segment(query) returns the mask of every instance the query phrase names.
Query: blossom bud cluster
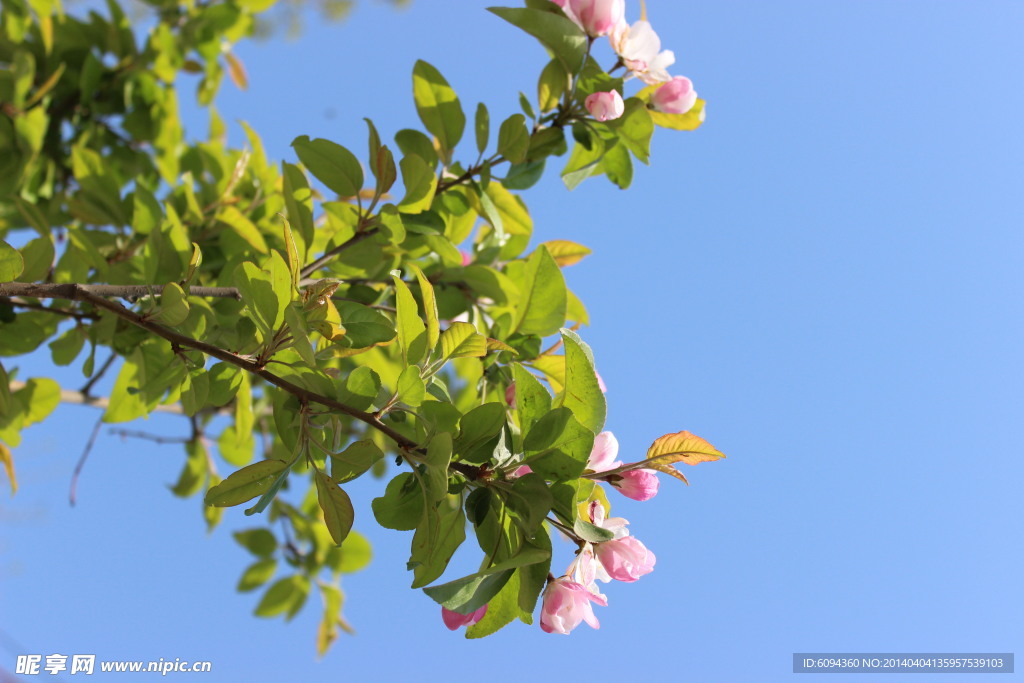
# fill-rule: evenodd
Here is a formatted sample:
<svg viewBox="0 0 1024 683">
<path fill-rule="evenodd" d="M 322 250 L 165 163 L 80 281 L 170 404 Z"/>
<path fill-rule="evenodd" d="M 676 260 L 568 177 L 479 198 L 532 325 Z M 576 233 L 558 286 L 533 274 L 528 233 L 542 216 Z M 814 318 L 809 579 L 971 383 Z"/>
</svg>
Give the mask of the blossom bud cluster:
<svg viewBox="0 0 1024 683">
<path fill-rule="evenodd" d="M 612 581 L 633 582 L 654 570 L 656 556 L 629 532 L 627 520 L 618 517 L 608 518 L 603 504 L 597 499 L 588 504 L 589 523 L 610 533 L 613 538 L 599 542 L 583 542 L 575 558 L 563 576 L 550 580 L 544 592 L 540 622 L 540 626 L 545 632 L 567 634 L 583 622 L 596 629 L 600 626 L 591 603 L 607 607 L 607 597 L 600 592 L 596 580 L 606 583 Z M 634 469 L 600 478 L 609 483 L 623 494 L 636 500 L 648 500 L 658 492 L 658 482 L 655 472 L 644 469 Z M 624 466 L 618 459 L 618 442 L 611 432 L 606 431 L 597 436 L 587 467 L 593 475 L 611 471 Z M 627 476 L 639 472 L 639 477 Z"/>
<path fill-rule="evenodd" d="M 650 86 L 658 86 L 650 98 L 650 106 L 656 111 L 672 114 L 685 114 L 696 104 L 697 94 L 689 78 L 671 75 L 667 69 L 676 62 L 673 50 L 661 50 L 661 40 L 648 21 L 642 19 L 630 25 L 625 18 L 625 0 L 550 0 L 562 9 L 564 14 L 592 38 L 607 36 L 613 50 L 619 59 L 618 65 L 627 68 L 627 79 L 636 78 Z M 623 99 L 618 90 L 589 94 L 584 103 L 591 116 L 602 122 L 619 118 L 625 111 Z"/>
</svg>

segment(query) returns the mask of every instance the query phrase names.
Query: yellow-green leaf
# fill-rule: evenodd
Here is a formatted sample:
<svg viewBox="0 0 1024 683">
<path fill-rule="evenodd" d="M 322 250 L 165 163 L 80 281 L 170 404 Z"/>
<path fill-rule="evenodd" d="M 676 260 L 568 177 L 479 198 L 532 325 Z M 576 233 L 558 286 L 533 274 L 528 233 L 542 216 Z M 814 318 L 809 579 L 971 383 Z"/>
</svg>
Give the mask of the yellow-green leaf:
<svg viewBox="0 0 1024 683">
<path fill-rule="evenodd" d="M 176 283 L 169 283 L 163 287 L 160 303 L 160 312 L 158 319 L 165 324 L 172 327 L 179 325 L 188 318 L 190 309 L 184 290 Z"/>
<path fill-rule="evenodd" d="M 0 443 L 0 460 L 3 464 L 5 470 L 10 483 L 11 492 L 12 496 L 17 492 L 17 483 L 12 456 L 10 450 L 2 443 Z"/>
<path fill-rule="evenodd" d="M 550 240 L 542 243 L 546 248 L 557 264 L 561 267 L 573 265 L 592 252 L 589 248 L 574 242 L 567 240 Z"/>
<path fill-rule="evenodd" d="M 687 483 L 685 476 L 670 465 L 676 462 L 682 462 L 690 465 L 717 460 L 726 457 L 724 453 L 720 452 L 704 439 L 686 431 L 675 433 L 667 434 L 655 440 L 648 450 L 646 459 L 643 463 L 643 467 L 657 470 L 678 478 Z"/>
<path fill-rule="evenodd" d="M 0 282 L 9 282 L 13 281 L 21 274 L 24 269 L 24 260 L 20 252 L 8 244 L 4 241 L 0 240 Z"/>
<path fill-rule="evenodd" d="M 413 263 L 408 265 L 415 275 L 420 286 L 423 301 L 425 310 L 428 350 L 433 350 L 437 343 L 440 333 L 439 326 L 438 311 L 433 286 L 419 267 Z"/>
<path fill-rule="evenodd" d="M 353 506 L 347 493 L 322 472 L 317 469 L 315 476 L 318 502 L 323 512 L 325 523 L 335 543 L 341 544 L 350 531 L 354 518 Z"/>
<path fill-rule="evenodd" d="M 487 351 L 487 338 L 476 332 L 476 328 L 472 324 L 464 322 L 454 322 L 441 336 L 442 360 L 446 361 L 452 358 L 465 357 L 480 357 L 485 355 Z"/>
<path fill-rule="evenodd" d="M 208 490 L 205 499 L 206 506 L 227 507 L 243 503 L 263 494 L 271 485 L 280 473 L 287 468 L 287 463 L 280 460 L 265 460 L 247 466 L 233 473 L 224 480 Z"/>
</svg>

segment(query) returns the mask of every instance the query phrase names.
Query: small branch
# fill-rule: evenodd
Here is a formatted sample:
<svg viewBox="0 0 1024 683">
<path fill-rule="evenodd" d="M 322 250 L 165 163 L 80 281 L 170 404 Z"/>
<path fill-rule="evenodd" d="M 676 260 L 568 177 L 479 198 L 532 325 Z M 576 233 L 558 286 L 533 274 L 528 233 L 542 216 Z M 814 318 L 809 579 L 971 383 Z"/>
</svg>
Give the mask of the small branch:
<svg viewBox="0 0 1024 683">
<path fill-rule="evenodd" d="M 500 156 L 473 166 L 457 177 L 445 180 L 439 182 L 435 191 L 435 196 L 442 194 L 451 188 L 464 183 L 470 180 L 476 175 L 480 173 L 485 166 L 495 166 L 509 161 L 504 158 Z"/>
<path fill-rule="evenodd" d="M 178 346 L 195 349 L 222 361 L 235 365 L 308 403 L 316 403 L 346 414 L 369 425 L 391 438 L 400 448 L 411 451 L 420 451 L 420 445 L 385 424 L 377 417 L 329 397 L 312 392 L 270 372 L 257 363 L 215 346 L 189 337 L 156 323 L 130 310 L 91 291 L 89 285 L 67 284 L 51 285 L 22 285 L 28 289 L 26 296 L 84 301 L 109 312 Z"/>
<path fill-rule="evenodd" d="M 91 390 L 94 386 L 104 375 L 112 365 L 117 357 L 117 353 L 111 353 L 111 354 L 100 368 L 87 382 L 79 391 L 79 393 L 86 397 L 91 396 Z"/>
<path fill-rule="evenodd" d="M 3 296 L 0 301 L 8 303 L 15 307 L 66 316 L 78 320 L 94 320 L 99 317 L 94 314 L 85 313 L 52 307 L 47 307 L 28 301 L 24 301 L 20 299 Z"/>
<path fill-rule="evenodd" d="M 107 397 L 82 394 L 82 391 L 62 389 L 60 393 L 60 399 L 62 403 L 84 405 L 102 409 L 106 409 L 110 403 L 110 399 Z M 152 409 L 152 412 L 160 412 L 181 415 L 185 415 L 180 405 L 171 405 L 159 404 Z M 25 387 L 27 383 L 17 380 L 12 380 L 9 385 L 12 392 L 17 391 Z"/>
<path fill-rule="evenodd" d="M 73 472 L 69 494 L 69 502 L 72 507 L 76 504 L 77 486 L 78 481 L 87 459 L 96 441 L 103 423 L 101 416 L 97 421 L 81 456 Z"/>
<path fill-rule="evenodd" d="M 42 284 L 13 282 L 0 284 L 0 296 L 27 296 L 36 298 L 63 299 L 71 298 L 60 294 L 70 287 L 78 288 L 82 292 L 88 293 L 99 297 L 114 297 L 126 299 L 133 299 L 150 296 L 153 292 L 161 289 L 162 285 L 118 285 L 96 284 Z M 233 287 L 203 287 L 191 286 L 188 295 L 209 298 L 228 298 L 241 299 L 239 291 Z M 77 300 L 84 300 L 79 296 Z"/>
<path fill-rule="evenodd" d="M 160 444 L 184 444 L 189 443 L 192 439 L 188 437 L 167 437 L 134 430 L 118 429 L 110 429 L 108 433 L 120 436 L 123 438 L 136 438 L 145 440 Z"/>
<path fill-rule="evenodd" d="M 346 241 L 326 252 L 320 257 L 303 268 L 300 272 L 301 278 L 306 278 L 329 262 L 340 253 L 374 235 L 379 232 L 379 228 L 372 228 L 357 233 Z"/>
</svg>

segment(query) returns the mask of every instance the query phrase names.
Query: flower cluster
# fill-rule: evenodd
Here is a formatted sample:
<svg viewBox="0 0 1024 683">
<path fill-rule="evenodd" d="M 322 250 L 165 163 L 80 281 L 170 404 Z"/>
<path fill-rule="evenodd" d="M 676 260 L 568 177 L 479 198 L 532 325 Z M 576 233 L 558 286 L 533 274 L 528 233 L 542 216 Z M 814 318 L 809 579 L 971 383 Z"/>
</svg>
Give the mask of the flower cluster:
<svg viewBox="0 0 1024 683">
<path fill-rule="evenodd" d="M 563 576 L 550 580 L 544 592 L 540 625 L 545 632 L 567 634 L 583 622 L 596 629 L 600 626 L 591 603 L 607 607 L 607 599 L 599 590 L 596 580 L 607 583 L 613 580 L 633 582 L 652 571 L 656 560 L 655 555 L 625 529 L 629 523 L 623 518 L 606 518 L 603 504 L 599 501 L 591 501 L 588 511 L 592 524 L 611 533 L 612 539 L 599 542 L 584 542 L 574 560 Z"/>
<path fill-rule="evenodd" d="M 661 40 L 648 21 L 642 19 L 630 25 L 625 18 L 625 0 L 550 0 L 562 9 L 565 15 L 592 38 L 607 36 L 618 59 L 615 69 L 623 67 L 627 70 L 626 79 L 635 78 L 650 86 L 658 86 L 650 98 L 650 106 L 656 111 L 672 114 L 685 114 L 696 104 L 697 94 L 689 78 L 670 75 L 668 68 L 675 63 L 674 51 L 661 49 Z M 586 109 L 595 119 L 602 122 L 618 118 L 625 112 L 623 96 L 616 90 L 592 93 L 585 100 Z"/>
</svg>

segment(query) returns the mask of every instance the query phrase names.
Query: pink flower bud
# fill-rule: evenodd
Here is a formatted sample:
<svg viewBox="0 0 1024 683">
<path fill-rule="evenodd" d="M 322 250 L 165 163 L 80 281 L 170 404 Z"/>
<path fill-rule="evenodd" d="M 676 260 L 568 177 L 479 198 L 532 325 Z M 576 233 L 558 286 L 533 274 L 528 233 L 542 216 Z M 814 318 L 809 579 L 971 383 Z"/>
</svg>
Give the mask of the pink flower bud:
<svg viewBox="0 0 1024 683">
<path fill-rule="evenodd" d="M 593 628 L 598 629 L 600 624 L 594 613 L 591 602 L 606 606 L 607 602 L 604 598 L 591 592 L 584 586 L 565 577 L 560 577 L 548 583 L 544 593 L 540 621 L 541 629 L 548 633 L 568 634 L 584 621 Z"/>
<path fill-rule="evenodd" d="M 521 465 L 511 472 L 510 472 L 509 476 L 513 478 L 517 478 L 533 473 L 532 468 L 528 465 Z"/>
<path fill-rule="evenodd" d="M 511 408 L 516 409 L 517 407 L 516 401 L 515 382 L 511 382 L 506 389 L 505 394 L 505 398 L 506 402 Z"/>
<path fill-rule="evenodd" d="M 459 251 L 461 259 L 461 266 L 468 266 L 472 264 L 473 258 L 471 254 L 465 251 L 460 249 Z"/>
<path fill-rule="evenodd" d="M 697 95 L 689 78 L 681 76 L 676 76 L 656 90 L 651 97 L 651 103 L 656 111 L 672 114 L 683 114 L 692 109 L 697 99 Z"/>
<path fill-rule="evenodd" d="M 447 609 L 442 606 L 442 618 L 444 623 L 449 630 L 456 630 L 462 626 L 471 626 L 481 620 L 487 612 L 487 605 L 485 605 L 468 615 L 464 615 Z"/>
<path fill-rule="evenodd" d="M 652 572 L 657 558 L 638 540 L 630 535 L 622 538 L 603 542 L 596 544 L 594 550 L 596 557 L 609 576 L 613 579 L 625 582 L 635 582 L 639 577 Z"/>
<path fill-rule="evenodd" d="M 596 92 L 588 96 L 585 100 L 585 105 L 589 113 L 596 119 L 602 122 L 619 118 L 624 112 L 624 103 L 622 98 L 617 91 L 609 91 L 607 92 Z"/>
<path fill-rule="evenodd" d="M 595 37 L 607 35 L 618 24 L 624 19 L 625 9 L 625 0 L 568 0 L 568 3 L 555 2 L 565 9 L 571 10 L 565 13 L 572 19 L 589 35 Z"/>
<path fill-rule="evenodd" d="M 659 481 L 655 472 L 647 469 L 628 470 L 614 477 L 609 477 L 609 483 L 627 497 L 634 500 L 641 501 L 649 500 L 657 494 L 659 487 Z"/>
</svg>

